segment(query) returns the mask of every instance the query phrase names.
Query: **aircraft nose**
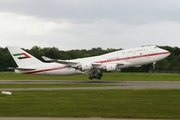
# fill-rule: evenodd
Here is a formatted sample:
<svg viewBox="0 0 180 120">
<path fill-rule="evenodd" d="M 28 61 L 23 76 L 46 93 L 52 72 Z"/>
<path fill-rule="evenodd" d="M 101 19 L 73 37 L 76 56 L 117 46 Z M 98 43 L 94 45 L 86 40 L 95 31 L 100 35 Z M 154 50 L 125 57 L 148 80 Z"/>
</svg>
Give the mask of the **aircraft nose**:
<svg viewBox="0 0 180 120">
<path fill-rule="evenodd" d="M 162 49 L 164 54 L 164 56 L 165 54 L 167 58 L 171 53 L 167 50 Z"/>
</svg>

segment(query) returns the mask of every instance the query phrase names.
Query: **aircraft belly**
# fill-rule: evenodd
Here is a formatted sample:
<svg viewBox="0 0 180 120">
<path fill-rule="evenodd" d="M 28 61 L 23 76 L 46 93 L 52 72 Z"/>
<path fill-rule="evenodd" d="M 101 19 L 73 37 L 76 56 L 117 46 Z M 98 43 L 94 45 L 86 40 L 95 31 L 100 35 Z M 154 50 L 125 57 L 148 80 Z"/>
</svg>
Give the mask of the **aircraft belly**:
<svg viewBox="0 0 180 120">
<path fill-rule="evenodd" d="M 63 75 L 61 76 L 66 75 L 64 76 L 68 75 L 71 75 L 80 74 L 81 72 L 77 70 L 70 68 L 67 68 L 59 70 L 48 71 L 43 74 L 52 75 Z"/>
</svg>

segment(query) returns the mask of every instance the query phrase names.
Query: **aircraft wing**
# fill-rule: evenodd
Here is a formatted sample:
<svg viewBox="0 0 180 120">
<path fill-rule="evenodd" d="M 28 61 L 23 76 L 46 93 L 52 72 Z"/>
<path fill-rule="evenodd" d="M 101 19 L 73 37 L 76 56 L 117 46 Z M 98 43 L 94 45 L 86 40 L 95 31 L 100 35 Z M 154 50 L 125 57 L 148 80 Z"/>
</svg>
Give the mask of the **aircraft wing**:
<svg viewBox="0 0 180 120">
<path fill-rule="evenodd" d="M 75 61 L 66 60 L 52 59 L 45 56 L 42 56 L 43 59 L 48 62 L 54 62 L 62 64 L 69 66 L 74 66 L 79 64 L 79 62 Z"/>
<path fill-rule="evenodd" d="M 122 61 L 124 62 L 116 63 L 108 63 L 110 64 L 114 64 L 117 65 L 115 66 L 119 68 L 122 67 L 131 65 L 131 63 L 130 62 Z M 109 64 L 107 63 L 108 64 L 96 63 L 92 63 L 92 66 L 95 68 L 102 68 L 107 67 L 105 66 Z"/>
<path fill-rule="evenodd" d="M 131 65 L 131 63 L 129 62 L 124 61 L 116 64 L 118 65 L 116 66 L 122 66 Z"/>
<path fill-rule="evenodd" d="M 98 67 L 102 66 L 102 63 L 92 63 L 92 65 L 94 68 L 98 68 Z"/>
<path fill-rule="evenodd" d="M 81 63 L 77 62 L 79 61 L 66 60 L 52 59 L 45 56 L 42 56 L 43 59 L 48 62 L 54 62 L 66 65 L 73 68 L 78 68 L 76 69 L 80 68 L 80 65 L 82 67 Z M 90 65 L 91 64 L 93 68 L 104 69 L 102 68 L 106 67 L 106 64 L 104 64 L 95 62 L 93 63 L 87 64 Z M 123 61 L 119 63 L 115 63 L 119 69 L 120 66 L 121 67 L 130 66 L 131 64 L 132 63 L 125 61 Z"/>
</svg>

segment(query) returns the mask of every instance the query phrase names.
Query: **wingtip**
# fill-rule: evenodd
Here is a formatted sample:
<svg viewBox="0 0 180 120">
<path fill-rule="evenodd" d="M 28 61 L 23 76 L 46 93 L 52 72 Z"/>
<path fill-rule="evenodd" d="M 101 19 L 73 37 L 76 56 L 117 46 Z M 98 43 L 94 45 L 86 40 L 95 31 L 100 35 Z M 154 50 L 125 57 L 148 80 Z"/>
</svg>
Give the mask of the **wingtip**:
<svg viewBox="0 0 180 120">
<path fill-rule="evenodd" d="M 45 56 L 42 56 L 42 58 L 46 61 L 52 61 L 52 59 Z"/>
</svg>

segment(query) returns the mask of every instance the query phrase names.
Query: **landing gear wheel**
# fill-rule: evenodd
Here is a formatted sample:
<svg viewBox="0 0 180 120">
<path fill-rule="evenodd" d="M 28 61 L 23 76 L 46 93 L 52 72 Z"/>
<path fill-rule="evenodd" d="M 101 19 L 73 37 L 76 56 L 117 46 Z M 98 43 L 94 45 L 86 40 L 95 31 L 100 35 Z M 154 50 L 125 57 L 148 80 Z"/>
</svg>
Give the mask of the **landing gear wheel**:
<svg viewBox="0 0 180 120">
<path fill-rule="evenodd" d="M 89 80 L 92 80 L 93 79 L 91 75 L 89 76 Z"/>
<path fill-rule="evenodd" d="M 92 80 L 94 78 L 96 78 L 95 75 L 91 74 L 90 76 L 89 74 L 89 79 Z"/>
<path fill-rule="evenodd" d="M 102 75 L 103 77 L 102 73 L 98 73 L 96 77 L 97 79 L 101 80 Z"/>
</svg>

